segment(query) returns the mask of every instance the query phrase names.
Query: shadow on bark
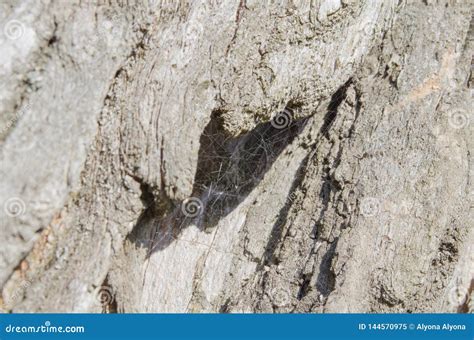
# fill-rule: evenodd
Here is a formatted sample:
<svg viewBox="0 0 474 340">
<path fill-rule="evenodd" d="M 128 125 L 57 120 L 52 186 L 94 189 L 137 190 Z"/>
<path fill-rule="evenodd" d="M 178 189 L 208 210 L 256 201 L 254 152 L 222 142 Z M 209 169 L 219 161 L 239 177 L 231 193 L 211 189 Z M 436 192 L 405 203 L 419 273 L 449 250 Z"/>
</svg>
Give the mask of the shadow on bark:
<svg viewBox="0 0 474 340">
<path fill-rule="evenodd" d="M 155 252 L 163 249 L 179 238 L 182 231 L 192 224 L 204 232 L 209 232 L 217 225 L 220 220 L 234 210 L 260 182 L 273 163 L 286 146 L 290 144 L 306 125 L 308 119 L 293 120 L 293 114 L 295 107 L 288 106 L 285 110 L 276 115 L 271 122 L 263 123 L 244 135 L 237 137 L 229 136 L 223 129 L 219 111 L 214 112 L 210 121 L 201 135 L 197 168 L 191 197 L 170 207 L 161 208 L 154 204 L 144 212 L 128 239 L 140 247 L 148 248 L 148 256 Z"/>
</svg>

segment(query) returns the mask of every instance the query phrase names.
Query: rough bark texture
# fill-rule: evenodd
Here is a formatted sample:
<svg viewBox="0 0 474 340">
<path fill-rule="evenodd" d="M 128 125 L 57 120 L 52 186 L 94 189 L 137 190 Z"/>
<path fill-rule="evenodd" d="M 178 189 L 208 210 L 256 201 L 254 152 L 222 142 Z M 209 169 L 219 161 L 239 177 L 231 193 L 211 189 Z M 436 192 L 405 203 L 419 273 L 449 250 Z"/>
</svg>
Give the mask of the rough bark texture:
<svg viewBox="0 0 474 340">
<path fill-rule="evenodd" d="M 0 10 L 0 118 L 1 230 L 0 263 L 1 309 L 14 312 L 468 312 L 474 310 L 471 295 L 474 285 L 472 120 L 474 26 L 471 1 L 346 0 L 230 1 L 71 1 L 2 0 Z"/>
</svg>

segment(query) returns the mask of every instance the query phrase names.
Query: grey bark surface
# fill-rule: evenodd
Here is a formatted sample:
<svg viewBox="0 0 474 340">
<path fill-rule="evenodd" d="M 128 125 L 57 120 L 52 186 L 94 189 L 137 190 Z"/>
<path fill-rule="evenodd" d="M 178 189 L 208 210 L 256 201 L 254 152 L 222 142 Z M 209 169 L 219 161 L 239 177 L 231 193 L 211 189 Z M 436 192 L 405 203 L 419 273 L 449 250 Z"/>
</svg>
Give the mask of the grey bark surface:
<svg viewBox="0 0 474 340">
<path fill-rule="evenodd" d="M 469 1 L 350 0 L 266 1 L 65 1 L 1 1 L 0 6 L 0 175 L 1 228 L 0 233 L 0 308 L 6 312 L 413 312 L 472 312 L 474 280 L 473 217 L 473 61 L 474 39 L 473 6 Z"/>
</svg>

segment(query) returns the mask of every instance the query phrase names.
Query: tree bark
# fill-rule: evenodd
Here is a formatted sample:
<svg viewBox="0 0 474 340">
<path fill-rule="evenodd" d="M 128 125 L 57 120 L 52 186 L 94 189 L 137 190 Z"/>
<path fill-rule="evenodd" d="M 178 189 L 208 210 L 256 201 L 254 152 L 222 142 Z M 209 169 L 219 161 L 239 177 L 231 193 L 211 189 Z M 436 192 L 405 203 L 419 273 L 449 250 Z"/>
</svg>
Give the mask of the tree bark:
<svg viewBox="0 0 474 340">
<path fill-rule="evenodd" d="M 352 1 L 348 0 L 238 1 L 45 1 L 22 0 L 2 3 L 0 18 L 0 111 L 1 235 L 0 264 L 1 308 L 6 312 L 469 312 L 473 310 L 471 295 L 474 286 L 472 116 L 473 5 L 466 1 Z"/>
</svg>

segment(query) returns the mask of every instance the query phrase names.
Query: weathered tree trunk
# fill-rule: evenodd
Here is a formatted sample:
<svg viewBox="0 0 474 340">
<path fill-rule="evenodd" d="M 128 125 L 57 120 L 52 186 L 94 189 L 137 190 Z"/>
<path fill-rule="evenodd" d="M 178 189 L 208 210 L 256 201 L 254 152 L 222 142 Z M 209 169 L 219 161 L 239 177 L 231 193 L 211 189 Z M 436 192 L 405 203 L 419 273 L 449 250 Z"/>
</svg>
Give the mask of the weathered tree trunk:
<svg viewBox="0 0 474 340">
<path fill-rule="evenodd" d="M 249 1 L 144 1 L 3 0 L 0 10 L 0 90 L 1 226 L 0 266 L 1 306 L 5 311 L 26 312 L 472 312 L 471 294 L 474 280 L 472 209 L 473 198 L 472 77 L 473 35 L 472 6 L 469 1 L 327 0 Z"/>
</svg>

